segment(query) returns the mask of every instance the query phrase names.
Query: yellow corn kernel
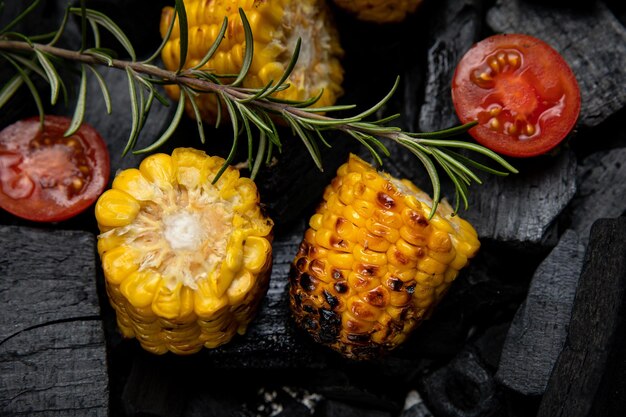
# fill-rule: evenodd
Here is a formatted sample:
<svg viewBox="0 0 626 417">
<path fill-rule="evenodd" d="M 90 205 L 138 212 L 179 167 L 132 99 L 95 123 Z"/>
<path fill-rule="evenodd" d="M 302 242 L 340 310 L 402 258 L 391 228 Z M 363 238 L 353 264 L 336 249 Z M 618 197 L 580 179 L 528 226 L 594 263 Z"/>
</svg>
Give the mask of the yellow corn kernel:
<svg viewBox="0 0 626 417">
<path fill-rule="evenodd" d="M 185 63 L 185 69 L 195 65 L 206 53 L 217 37 L 224 17 L 228 18 L 228 28 L 215 54 L 201 69 L 218 74 L 238 74 L 242 68 L 245 45 L 244 30 L 238 10 L 242 9 L 246 14 L 254 38 L 254 52 L 249 70 L 243 81 L 243 86 L 249 88 L 262 88 L 271 81 L 278 82 L 290 61 L 293 46 L 298 38 L 302 39 L 301 56 L 308 58 L 299 60 L 287 80 L 291 87 L 273 94 L 279 98 L 293 100 L 305 100 L 315 96 L 322 90 L 322 96 L 314 106 L 327 106 L 333 104 L 342 93 L 343 70 L 340 63 L 343 52 L 339 43 L 338 33 L 330 16 L 327 6 L 323 0 L 252 1 L 248 0 L 184 0 L 188 23 L 188 58 Z M 162 59 L 166 68 L 172 70 L 178 69 L 180 61 L 180 26 L 176 21 L 171 36 L 162 51 Z M 217 113 L 217 103 L 214 96 L 202 94 L 195 98 L 203 118 L 213 121 Z M 163 37 L 175 14 L 173 8 L 167 6 L 162 12 L 160 30 Z M 165 88 L 174 99 L 179 99 L 179 91 L 175 88 Z M 196 115 L 188 105 L 188 113 L 192 118 Z"/>
<path fill-rule="evenodd" d="M 118 285 L 133 272 L 138 271 L 139 265 L 137 262 L 138 256 L 138 252 L 126 245 L 120 245 L 122 246 L 115 247 L 105 252 L 102 256 L 102 264 L 104 275 L 108 282 Z"/>
<path fill-rule="evenodd" d="M 161 275 L 153 271 L 146 270 L 148 271 L 136 271 L 131 274 L 121 283 L 120 288 L 122 293 L 134 307 L 146 307 L 151 305 L 158 287 L 162 279 Z"/>
<path fill-rule="evenodd" d="M 135 219 L 141 207 L 137 200 L 127 193 L 119 190 L 111 189 L 103 193 L 96 204 L 95 213 L 97 221 L 100 226 L 111 227 L 116 227 L 125 226 Z"/>
<path fill-rule="evenodd" d="M 348 161 L 337 170 L 337 176 L 325 190 L 324 200 L 310 220 L 303 242 L 293 262 L 290 283 L 291 308 L 297 323 L 306 329 L 316 341 L 327 345 L 348 357 L 360 359 L 370 358 L 394 348 L 423 320 L 428 317 L 468 259 L 474 256 L 480 245 L 472 226 L 455 215 L 447 202 L 441 200 L 438 210 L 431 219 L 427 218 L 432 202 L 429 197 L 410 182 L 398 180 L 376 170 L 352 154 Z M 329 337 L 327 322 L 342 323 Z"/>
<path fill-rule="evenodd" d="M 215 185 L 211 181 L 224 164 L 224 160 L 190 148 L 177 148 L 171 156 L 159 154 L 146 158 L 138 168 L 122 171 L 113 183 L 115 188 L 104 193 L 96 207 L 97 224 L 105 233 L 100 234 L 98 246 L 101 257 L 109 300 L 116 312 L 119 329 L 125 337 L 135 337 L 144 349 L 157 354 L 169 351 L 178 354 L 191 354 L 205 347 L 216 347 L 228 342 L 238 332 L 244 331 L 256 312 L 260 299 L 267 290 L 272 260 L 271 247 L 273 222 L 261 213 L 256 186 L 251 180 L 239 177 L 239 172 L 230 166 Z M 126 215 L 122 222 L 114 216 L 116 210 Z"/>
<path fill-rule="evenodd" d="M 158 154 L 154 154 L 144 159 L 141 163 L 139 169 L 144 178 L 148 181 L 154 184 L 162 190 L 171 189 L 175 180 L 175 171 L 170 155 L 160 153 Z"/>
<path fill-rule="evenodd" d="M 113 181 L 112 188 L 123 191 L 130 195 L 137 200 L 144 201 L 152 199 L 155 191 L 153 185 L 149 181 L 144 178 L 139 169 L 131 168 L 120 172 Z"/>
</svg>

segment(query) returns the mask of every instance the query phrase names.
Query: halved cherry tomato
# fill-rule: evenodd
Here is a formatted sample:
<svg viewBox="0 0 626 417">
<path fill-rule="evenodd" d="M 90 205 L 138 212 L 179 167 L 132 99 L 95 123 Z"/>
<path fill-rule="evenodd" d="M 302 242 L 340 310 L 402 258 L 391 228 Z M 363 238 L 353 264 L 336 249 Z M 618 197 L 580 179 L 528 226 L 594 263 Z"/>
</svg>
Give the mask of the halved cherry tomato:
<svg viewBox="0 0 626 417">
<path fill-rule="evenodd" d="M 43 222 L 51 222 L 65 220 L 83 211 L 91 205 L 103 191 L 109 180 L 110 160 L 106 145 L 96 130 L 84 123 L 74 135 L 66 138 L 62 136 L 72 122 L 67 117 L 46 116 L 43 131 L 40 127 L 39 116 L 16 122 L 0 132 L 0 208 L 24 219 Z"/>
<path fill-rule="evenodd" d="M 468 131 L 481 144 L 501 154 L 516 157 L 530 157 L 545 153 L 560 143 L 574 127 L 580 111 L 580 94 L 578 84 L 572 71 L 561 55 L 543 41 L 524 34 L 502 34 L 489 37 L 476 44 L 466 53 L 457 66 L 452 83 L 452 98 L 458 116 L 463 124 L 476 120 L 479 124 Z"/>
</svg>

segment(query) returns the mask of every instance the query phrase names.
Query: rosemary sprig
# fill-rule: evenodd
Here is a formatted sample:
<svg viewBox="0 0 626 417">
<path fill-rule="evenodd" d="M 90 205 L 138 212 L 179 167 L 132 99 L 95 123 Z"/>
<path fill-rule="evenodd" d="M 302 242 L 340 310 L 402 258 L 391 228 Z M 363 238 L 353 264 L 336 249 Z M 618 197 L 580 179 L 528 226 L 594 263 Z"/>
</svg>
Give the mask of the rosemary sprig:
<svg viewBox="0 0 626 417">
<path fill-rule="evenodd" d="M 51 103 L 55 105 L 60 90 L 65 91 L 64 84 L 55 67 L 55 62 L 74 63 L 79 66 L 81 77 L 78 103 L 67 135 L 71 135 L 84 119 L 87 73 L 95 75 L 110 113 L 111 108 L 108 87 L 94 66 L 105 66 L 126 71 L 131 101 L 132 129 L 124 152 L 145 153 L 154 151 L 171 137 L 179 124 L 187 101 L 195 113 L 200 140 L 204 143 L 204 128 L 195 99 L 199 94 L 214 94 L 218 103 L 217 127 L 222 119 L 221 108 L 225 108 L 232 123 L 233 143 L 225 164 L 233 162 L 240 135 L 245 134 L 248 148 L 248 164 L 253 179 L 263 162 L 269 163 L 274 148 L 281 149 L 281 140 L 274 119 L 281 118 L 302 141 L 319 169 L 323 170 L 321 145 L 331 147 L 324 135 L 326 131 L 340 131 L 362 143 L 379 165 L 383 163 L 381 155 L 390 156 L 383 140 L 394 142 L 413 154 L 424 167 L 432 182 L 434 203 L 430 215 L 434 215 L 441 196 L 441 188 L 438 167 L 450 178 L 455 187 L 457 211 L 461 203 L 468 208 L 468 186 L 473 182 L 482 183 L 475 170 L 497 175 L 507 175 L 518 171 L 496 153 L 479 145 L 448 138 L 467 131 L 473 123 L 431 133 L 407 132 L 387 124 L 400 115 L 370 120 L 392 97 L 399 83 L 398 78 L 387 95 L 369 109 L 348 117 L 333 117 L 328 114 L 354 109 L 353 105 L 338 105 L 321 108 L 312 108 L 322 95 L 301 101 L 280 100 L 272 94 L 289 88 L 288 79 L 298 59 L 300 45 L 298 41 L 286 70 L 280 78 L 260 88 L 248 88 L 241 86 L 253 59 L 253 33 L 244 12 L 240 9 L 246 44 L 241 71 L 237 74 L 220 74 L 201 69 L 216 51 L 224 36 L 218 36 L 201 63 L 191 68 L 185 68 L 188 45 L 185 8 L 183 0 L 175 0 L 175 16 L 160 47 L 146 60 L 138 62 L 132 45 L 122 30 L 109 18 L 100 12 L 86 8 L 82 0 L 79 8 L 68 7 L 57 34 L 45 34 L 52 39 L 48 44 L 36 43 L 43 35 L 29 36 L 9 31 L 37 6 L 40 0 L 34 0 L 28 8 L 0 31 L 0 58 L 13 66 L 17 73 L 0 91 L 0 109 L 23 84 L 27 85 L 43 118 L 41 99 L 30 78 L 30 73 L 36 73 L 50 84 Z M 169 102 L 158 93 L 157 85 L 179 85 L 181 94 L 173 120 L 162 135 L 144 149 L 135 149 L 138 136 L 148 117 L 154 98 L 167 106 Z M 169 71 L 152 64 L 168 40 L 176 19 L 180 25 L 180 67 L 175 71 Z M 70 13 L 81 17 L 81 49 L 76 51 L 55 47 L 65 28 Z M 100 47 L 100 28 L 109 31 L 124 48 L 130 60 L 119 60 L 112 50 Z M 457 148 L 484 155 L 503 169 L 493 168 L 456 152 Z M 87 28 L 92 32 L 94 47 L 88 48 Z M 226 31 L 228 22 L 225 18 L 220 35 Z M 227 165 L 214 178 L 215 183 Z"/>
</svg>

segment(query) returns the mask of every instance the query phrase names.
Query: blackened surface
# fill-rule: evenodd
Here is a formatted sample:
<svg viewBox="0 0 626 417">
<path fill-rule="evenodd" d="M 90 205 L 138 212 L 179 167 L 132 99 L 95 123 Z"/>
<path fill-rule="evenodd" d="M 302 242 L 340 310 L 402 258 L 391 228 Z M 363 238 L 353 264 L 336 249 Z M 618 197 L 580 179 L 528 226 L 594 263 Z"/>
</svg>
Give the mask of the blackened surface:
<svg viewBox="0 0 626 417">
<path fill-rule="evenodd" d="M 626 293 L 626 218 L 598 220 L 593 226 L 576 295 L 567 341 L 551 375 L 548 387 L 542 401 L 538 416 L 554 417 L 603 416 L 615 415 L 626 406 L 623 375 L 619 373 L 624 370 L 624 340 L 626 304 L 624 300 Z"/>
</svg>

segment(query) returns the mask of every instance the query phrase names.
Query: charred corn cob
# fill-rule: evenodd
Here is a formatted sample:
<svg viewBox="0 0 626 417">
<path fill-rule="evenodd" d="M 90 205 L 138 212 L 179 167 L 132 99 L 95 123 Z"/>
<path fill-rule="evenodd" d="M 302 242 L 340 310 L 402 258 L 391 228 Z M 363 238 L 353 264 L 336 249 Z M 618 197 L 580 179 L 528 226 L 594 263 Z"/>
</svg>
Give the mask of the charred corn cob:
<svg viewBox="0 0 626 417">
<path fill-rule="evenodd" d="M 318 0 L 185 0 L 188 21 L 189 45 L 185 68 L 193 67 L 201 61 L 217 37 L 224 17 L 228 17 L 228 29 L 216 53 L 201 69 L 220 74 L 236 74 L 241 70 L 245 48 L 244 31 L 238 11 L 239 6 L 244 10 L 251 26 L 254 40 L 254 53 L 251 67 L 243 83 L 244 87 L 257 88 L 265 86 L 271 81 L 278 82 L 289 63 L 298 38 L 303 39 L 298 62 L 288 80 L 290 88 L 274 94 L 278 98 L 293 100 L 305 100 L 316 96 L 323 90 L 322 96 L 315 106 L 331 106 L 342 93 L 343 70 L 339 60 L 343 53 L 338 38 L 338 33 L 331 19 L 325 1 Z M 163 49 L 162 58 L 166 68 L 176 71 L 180 61 L 180 30 L 176 22 L 171 37 Z M 215 118 L 217 102 L 215 95 L 205 94 L 196 99 L 203 119 L 210 120 Z M 167 7 L 163 9 L 160 28 L 163 38 L 175 14 L 173 7 Z M 177 86 L 166 86 L 171 97 L 178 99 L 181 93 Z M 189 105 L 187 112 L 192 118 L 194 114 Z"/>
<path fill-rule="evenodd" d="M 422 2 L 422 0 L 334 0 L 337 5 L 346 10 L 356 15 L 358 19 L 365 21 L 380 23 L 388 23 L 399 22 L 405 19 L 408 14 L 413 13 Z"/>
<path fill-rule="evenodd" d="M 244 333 L 267 289 L 272 259 L 271 242 L 273 222 L 261 213 L 256 186 L 251 179 L 239 177 L 237 169 L 229 167 L 214 186 L 211 181 L 224 162 L 222 158 L 208 156 L 203 152 L 187 148 L 178 148 L 171 155 L 157 154 L 147 157 L 137 169 L 127 169 L 117 175 L 110 190 L 106 191 L 96 203 L 95 214 L 101 233 L 98 237 L 98 251 L 101 257 L 109 299 L 116 312 L 119 329 L 126 338 L 136 337 L 145 350 L 159 354 L 169 351 L 179 354 L 195 353 L 203 347 L 213 348 L 228 342 L 237 333 Z"/>
<path fill-rule="evenodd" d="M 434 217 L 428 219 L 432 202 L 429 196 L 407 180 L 399 180 L 375 170 L 357 156 L 351 155 L 348 162 L 338 169 L 337 176 L 325 190 L 322 202 L 312 218 L 290 270 L 290 305 L 297 323 L 318 342 L 329 346 L 349 358 L 369 359 L 397 347 L 421 321 L 429 316 L 459 272 L 476 253 L 480 245 L 475 231 L 469 223 L 456 216 L 447 202 L 442 201 Z"/>
</svg>

